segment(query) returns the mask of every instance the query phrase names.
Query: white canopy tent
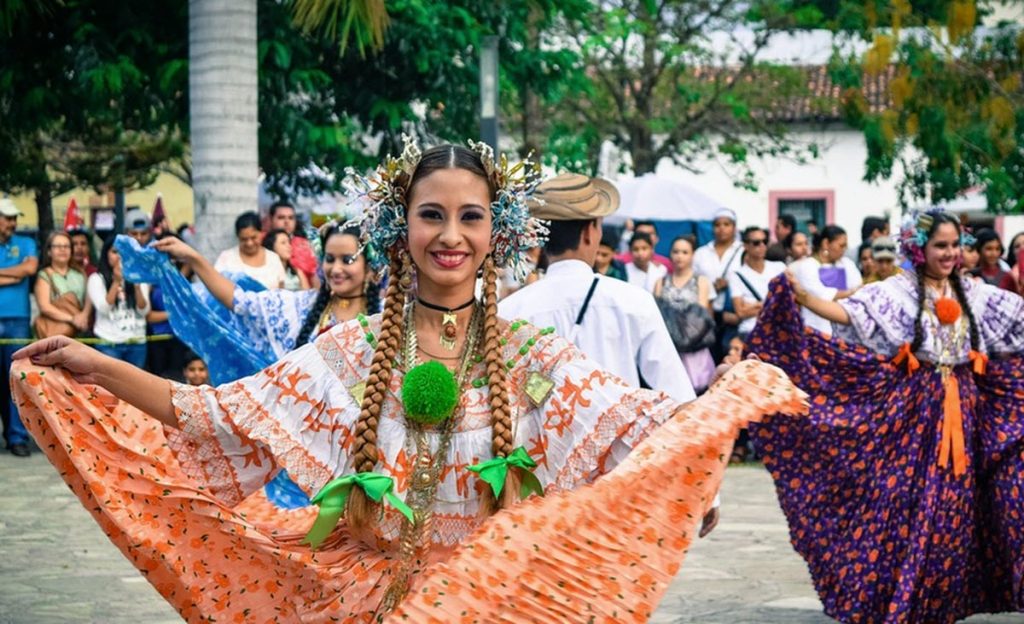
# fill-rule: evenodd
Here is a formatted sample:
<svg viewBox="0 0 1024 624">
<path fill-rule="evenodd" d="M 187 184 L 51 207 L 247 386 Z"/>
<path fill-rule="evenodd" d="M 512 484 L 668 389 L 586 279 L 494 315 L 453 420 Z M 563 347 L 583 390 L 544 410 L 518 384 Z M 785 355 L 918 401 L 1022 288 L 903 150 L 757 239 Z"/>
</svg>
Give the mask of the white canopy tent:
<svg viewBox="0 0 1024 624">
<path fill-rule="evenodd" d="M 623 224 L 627 219 L 661 221 L 713 221 L 715 212 L 724 205 L 689 184 L 648 173 L 639 177 L 618 179 L 614 182 L 621 196 L 621 204 L 619 210 L 605 218 L 605 222 L 611 225 Z"/>
</svg>

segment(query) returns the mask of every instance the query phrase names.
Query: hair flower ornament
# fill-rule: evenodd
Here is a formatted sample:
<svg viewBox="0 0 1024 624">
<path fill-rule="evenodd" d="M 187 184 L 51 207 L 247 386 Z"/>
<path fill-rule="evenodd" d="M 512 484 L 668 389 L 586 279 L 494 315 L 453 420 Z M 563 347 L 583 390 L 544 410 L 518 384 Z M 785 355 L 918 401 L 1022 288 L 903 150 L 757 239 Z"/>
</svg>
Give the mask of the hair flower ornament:
<svg viewBox="0 0 1024 624">
<path fill-rule="evenodd" d="M 911 211 L 904 218 L 899 235 L 901 253 L 912 262 L 914 266 L 921 266 L 925 264 L 925 257 L 924 250 L 929 238 L 929 234 L 934 224 L 935 215 L 946 212 L 942 208 L 933 207 L 928 209 Z M 974 245 L 975 239 L 966 229 L 961 228 L 960 245 Z"/>
<path fill-rule="evenodd" d="M 531 216 L 527 203 L 540 182 L 541 174 L 539 165 L 527 159 L 511 165 L 504 154 L 497 158 L 488 144 L 469 141 L 468 146 L 480 159 L 495 195 L 490 207 L 492 218 L 492 257 L 497 267 L 512 270 L 517 280 L 524 280 L 529 270 L 526 255 L 529 250 L 541 246 L 549 233 L 544 222 Z M 398 159 L 389 155 L 369 176 L 361 176 L 350 168 L 346 170 L 345 187 L 349 194 L 363 199 L 366 206 L 364 214 L 345 225 L 357 225 L 361 231 L 360 241 L 378 251 L 371 262 L 375 270 L 383 271 L 396 246 L 408 239 L 407 194 L 423 153 L 414 137 L 403 135 L 404 148 Z"/>
</svg>

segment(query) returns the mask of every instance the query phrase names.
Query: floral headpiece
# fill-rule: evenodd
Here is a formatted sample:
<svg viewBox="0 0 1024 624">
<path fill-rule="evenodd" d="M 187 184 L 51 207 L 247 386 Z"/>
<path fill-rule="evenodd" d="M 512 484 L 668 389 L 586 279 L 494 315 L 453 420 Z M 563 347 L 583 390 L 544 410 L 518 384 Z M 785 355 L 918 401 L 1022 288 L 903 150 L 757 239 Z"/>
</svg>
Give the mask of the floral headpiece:
<svg viewBox="0 0 1024 624">
<path fill-rule="evenodd" d="M 940 208 L 930 208 L 925 210 L 916 210 L 909 213 L 904 219 L 900 233 L 900 243 L 901 253 L 912 262 L 914 266 L 921 266 L 925 264 L 924 249 L 928 240 L 928 232 L 933 226 L 936 215 L 947 212 Z M 974 244 L 976 239 L 965 228 L 961 228 L 960 242 L 962 246 Z"/>
<path fill-rule="evenodd" d="M 531 216 L 527 203 L 540 181 L 540 166 L 528 159 L 511 166 L 504 154 L 496 159 L 492 148 L 487 144 L 470 141 L 469 146 L 480 158 L 493 186 L 497 190 L 495 200 L 491 203 L 493 259 L 497 267 L 511 269 L 518 280 L 523 280 L 527 274 L 526 252 L 545 243 L 548 231 L 544 222 Z M 370 262 L 378 272 L 386 267 L 390 250 L 407 239 L 408 225 L 406 214 L 409 185 L 423 154 L 415 138 L 403 134 L 404 148 L 398 159 L 389 155 L 368 178 L 360 175 L 348 168 L 345 186 L 354 196 L 365 198 L 367 205 L 364 214 L 345 225 L 359 225 L 362 245 L 369 245 L 381 252 Z"/>
</svg>

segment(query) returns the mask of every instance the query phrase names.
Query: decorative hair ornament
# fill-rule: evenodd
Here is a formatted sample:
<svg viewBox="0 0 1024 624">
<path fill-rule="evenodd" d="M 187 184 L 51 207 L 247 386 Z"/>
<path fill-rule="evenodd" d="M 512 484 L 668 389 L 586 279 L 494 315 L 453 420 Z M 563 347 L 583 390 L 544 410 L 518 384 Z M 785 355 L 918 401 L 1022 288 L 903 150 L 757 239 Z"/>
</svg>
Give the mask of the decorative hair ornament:
<svg viewBox="0 0 1024 624">
<path fill-rule="evenodd" d="M 548 230 L 544 222 L 531 216 L 527 202 L 540 182 L 541 172 L 539 165 L 527 159 L 511 166 L 504 155 L 496 158 L 493 150 L 488 144 L 469 141 L 469 147 L 480 159 L 496 194 L 491 204 L 493 259 L 497 267 L 511 269 L 517 280 L 524 280 L 529 271 L 526 252 L 542 245 L 547 237 Z M 351 168 L 346 169 L 345 187 L 352 196 L 365 198 L 367 206 L 363 215 L 345 224 L 360 227 L 362 245 L 370 245 L 379 252 L 370 262 L 378 272 L 386 267 L 391 250 L 402 241 L 407 240 L 408 229 L 407 212 L 407 195 L 411 181 L 423 155 L 415 138 L 403 133 L 404 148 L 398 159 L 389 155 L 369 177 L 360 176 Z"/>
<path fill-rule="evenodd" d="M 923 210 L 914 210 L 905 216 L 900 232 L 900 249 L 903 256 L 909 259 L 916 268 L 925 265 L 924 249 L 928 241 L 929 232 L 933 226 L 936 215 L 946 213 L 943 209 L 934 207 Z M 960 242 L 962 246 L 975 244 L 975 238 L 966 229 L 961 228 Z"/>
</svg>

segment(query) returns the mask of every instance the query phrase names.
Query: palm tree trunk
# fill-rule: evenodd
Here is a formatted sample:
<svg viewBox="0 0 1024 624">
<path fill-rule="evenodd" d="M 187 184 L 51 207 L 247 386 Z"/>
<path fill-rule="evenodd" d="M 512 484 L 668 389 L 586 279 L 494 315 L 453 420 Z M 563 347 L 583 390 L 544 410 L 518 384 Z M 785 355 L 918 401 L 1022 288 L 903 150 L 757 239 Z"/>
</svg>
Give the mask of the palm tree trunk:
<svg viewBox="0 0 1024 624">
<path fill-rule="evenodd" d="M 242 212 L 257 209 L 258 188 L 257 63 L 257 0 L 189 0 L 189 54 L 190 126 L 193 188 L 198 249 L 208 258 L 214 258 L 221 250 L 236 244 L 233 228 L 234 219 Z"/>
</svg>

